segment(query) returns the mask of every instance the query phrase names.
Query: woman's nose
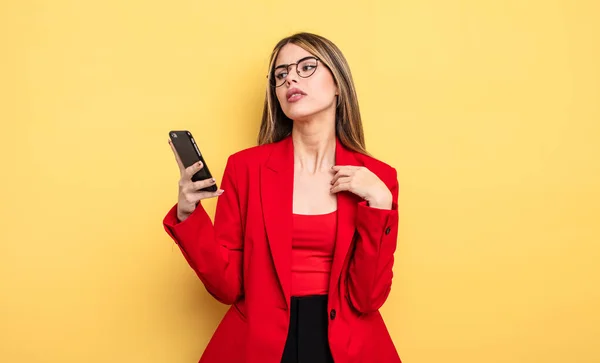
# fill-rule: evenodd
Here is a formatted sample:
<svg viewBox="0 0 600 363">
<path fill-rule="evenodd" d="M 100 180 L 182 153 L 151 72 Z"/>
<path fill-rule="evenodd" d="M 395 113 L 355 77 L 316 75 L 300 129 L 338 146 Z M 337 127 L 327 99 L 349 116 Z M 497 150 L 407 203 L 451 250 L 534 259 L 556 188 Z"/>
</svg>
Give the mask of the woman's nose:
<svg viewBox="0 0 600 363">
<path fill-rule="evenodd" d="M 292 65 L 289 67 L 289 71 L 288 73 L 285 80 L 288 85 L 292 83 L 293 82 L 297 83 L 299 77 L 296 69 L 297 65 Z"/>
</svg>

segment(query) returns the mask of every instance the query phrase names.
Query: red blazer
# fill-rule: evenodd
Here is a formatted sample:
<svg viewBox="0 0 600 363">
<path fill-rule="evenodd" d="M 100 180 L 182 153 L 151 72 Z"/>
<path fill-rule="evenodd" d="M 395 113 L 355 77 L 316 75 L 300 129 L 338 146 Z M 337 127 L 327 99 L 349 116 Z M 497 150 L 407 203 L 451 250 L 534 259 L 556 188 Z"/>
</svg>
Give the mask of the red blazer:
<svg viewBox="0 0 600 363">
<path fill-rule="evenodd" d="M 287 336 L 290 313 L 290 303 L 293 179 L 293 143 L 290 136 L 279 142 L 255 147 L 236 153 L 228 158 L 221 185 L 225 192 L 217 200 L 214 225 L 201 204 L 184 222 L 178 223 L 174 205 L 163 220 L 165 229 L 178 245 L 189 264 L 194 270 L 210 294 L 223 303 L 232 305 L 219 325 L 200 359 L 200 363 L 280 363 Z M 369 207 L 362 199 L 349 192 L 337 193 L 338 215 L 336 243 L 329 287 L 329 341 L 335 363 L 400 363 L 400 359 L 378 310 L 389 296 L 392 280 L 392 269 L 397 239 L 398 219 L 397 205 L 398 185 L 395 169 L 371 157 L 348 150 L 337 140 L 336 145 L 336 165 L 364 166 L 377 175 L 391 190 L 393 197 L 393 210 L 382 210 Z"/>
</svg>

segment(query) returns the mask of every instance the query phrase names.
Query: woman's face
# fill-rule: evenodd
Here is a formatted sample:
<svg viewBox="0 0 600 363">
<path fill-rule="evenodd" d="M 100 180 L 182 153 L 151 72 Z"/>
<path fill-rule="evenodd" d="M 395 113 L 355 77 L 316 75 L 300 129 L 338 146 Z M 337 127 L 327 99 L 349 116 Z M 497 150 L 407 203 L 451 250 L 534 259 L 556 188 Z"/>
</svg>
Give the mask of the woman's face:
<svg viewBox="0 0 600 363">
<path fill-rule="evenodd" d="M 276 95 L 284 113 L 287 117 L 295 121 L 306 120 L 319 113 L 336 107 L 336 94 L 338 94 L 338 90 L 331 73 L 327 67 L 320 61 L 317 62 L 310 60 L 301 64 L 301 73 L 307 74 L 311 72 L 312 67 L 316 64 L 316 68 L 313 74 L 306 78 L 301 77 L 297 72 L 297 65 L 292 65 L 287 68 L 277 68 L 278 66 L 296 63 L 303 58 L 313 56 L 312 54 L 297 45 L 289 43 L 281 49 L 275 62 L 275 76 L 280 82 L 284 81 L 283 85 L 276 88 Z"/>
</svg>

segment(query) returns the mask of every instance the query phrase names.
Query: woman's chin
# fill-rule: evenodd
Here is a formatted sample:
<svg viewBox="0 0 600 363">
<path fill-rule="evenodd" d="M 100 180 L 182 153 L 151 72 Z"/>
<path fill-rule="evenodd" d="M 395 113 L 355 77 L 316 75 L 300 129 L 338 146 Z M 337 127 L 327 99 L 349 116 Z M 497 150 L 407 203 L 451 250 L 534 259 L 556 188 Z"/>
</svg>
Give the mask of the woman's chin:
<svg viewBox="0 0 600 363">
<path fill-rule="evenodd" d="M 285 115 L 290 119 L 296 122 L 305 122 L 315 118 L 315 117 L 320 118 L 322 117 L 318 116 L 324 113 L 327 112 L 327 109 L 317 108 L 318 109 L 312 108 L 310 109 L 302 107 L 298 107 L 292 106 L 288 110 L 284 111 Z"/>
<path fill-rule="evenodd" d="M 290 119 L 295 121 L 293 122 L 302 122 L 310 120 L 311 116 L 314 115 L 314 112 L 306 112 L 306 110 L 287 110 L 289 111 L 285 112 L 286 116 Z"/>
</svg>

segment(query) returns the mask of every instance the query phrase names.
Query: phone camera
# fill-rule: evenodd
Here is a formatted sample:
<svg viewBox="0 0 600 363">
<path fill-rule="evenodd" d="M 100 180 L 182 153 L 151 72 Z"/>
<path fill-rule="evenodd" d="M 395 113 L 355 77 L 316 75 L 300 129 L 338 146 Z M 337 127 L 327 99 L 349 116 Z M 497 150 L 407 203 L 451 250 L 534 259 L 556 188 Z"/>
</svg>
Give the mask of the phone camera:
<svg viewBox="0 0 600 363">
<path fill-rule="evenodd" d="M 171 135 L 173 138 L 177 138 L 177 134 L 176 133 L 172 133 Z"/>
</svg>

